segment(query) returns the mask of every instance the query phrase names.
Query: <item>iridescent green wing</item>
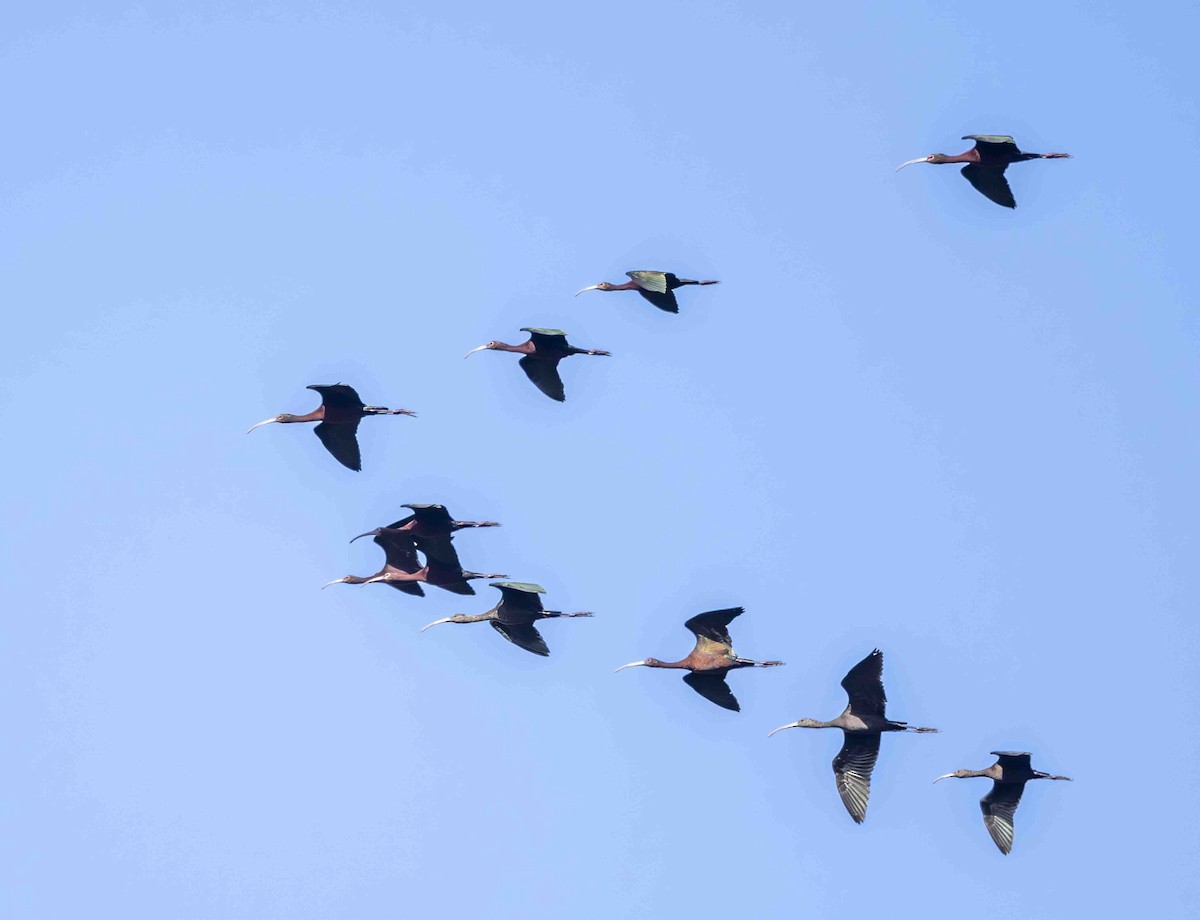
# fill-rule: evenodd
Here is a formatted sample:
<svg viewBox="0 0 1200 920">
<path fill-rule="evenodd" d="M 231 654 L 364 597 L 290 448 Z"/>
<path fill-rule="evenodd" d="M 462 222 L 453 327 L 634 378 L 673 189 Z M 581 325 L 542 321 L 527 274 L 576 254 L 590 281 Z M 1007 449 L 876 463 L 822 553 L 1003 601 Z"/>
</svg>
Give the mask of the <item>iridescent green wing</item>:
<svg viewBox="0 0 1200 920">
<path fill-rule="evenodd" d="M 667 273 L 652 271 L 630 271 L 626 273 L 638 286 L 638 293 L 658 308 L 666 312 L 679 313 L 677 300 L 671 288 L 671 280 L 675 277 Z"/>
</svg>

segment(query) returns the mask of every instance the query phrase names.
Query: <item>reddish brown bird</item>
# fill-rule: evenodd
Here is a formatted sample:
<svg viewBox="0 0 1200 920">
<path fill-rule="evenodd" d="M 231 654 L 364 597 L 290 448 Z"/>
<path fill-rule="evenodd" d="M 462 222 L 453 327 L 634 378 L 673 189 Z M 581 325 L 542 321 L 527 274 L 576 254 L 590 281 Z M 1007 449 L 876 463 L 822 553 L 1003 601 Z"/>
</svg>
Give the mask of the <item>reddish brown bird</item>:
<svg viewBox="0 0 1200 920">
<path fill-rule="evenodd" d="M 664 662 L 654 658 L 631 662 L 614 670 L 638 666 L 686 670 L 690 672 L 682 678 L 693 690 L 720 707 L 734 711 L 740 711 L 740 706 L 726 683 L 726 676 L 730 670 L 752 667 L 769 667 L 782 665 L 783 661 L 756 661 L 735 656 L 727 626 L 732 620 L 744 612 L 743 607 L 710 611 L 699 614 L 686 621 L 684 626 L 696 636 L 696 645 L 688 656 L 678 662 Z"/>
<path fill-rule="evenodd" d="M 348 575 L 324 584 L 322 588 L 335 584 L 364 584 L 389 573 L 412 575 L 422 570 L 411 534 L 402 530 L 377 529 L 374 533 L 374 542 L 385 551 L 385 565 L 378 572 L 368 576 L 360 576 Z M 420 597 L 424 597 L 424 592 L 420 584 L 415 581 L 403 580 L 385 582 L 407 594 Z"/>
<path fill-rule="evenodd" d="M 402 569 L 387 571 L 368 579 L 366 583 L 378 583 L 399 584 L 421 582 L 461 595 L 475 595 L 475 590 L 467 581 L 482 578 L 506 578 L 508 575 L 497 573 L 480 573 L 463 570 L 459 558 L 450 541 L 446 538 L 442 558 L 431 557 L 427 553 L 426 564 L 415 571 L 406 571 Z"/>
<path fill-rule="evenodd" d="M 557 367 L 560 359 L 579 354 L 602 356 L 610 356 L 610 352 L 575 348 L 567 342 L 565 332 L 561 330 L 535 327 L 522 327 L 521 331 L 529 332 L 532 336 L 528 341 L 519 345 L 511 345 L 495 341 L 471 350 L 464 357 L 483 350 L 495 350 L 522 354 L 519 364 L 526 375 L 545 395 L 560 402 L 565 400 L 565 391 Z"/>
<path fill-rule="evenodd" d="M 1007 167 L 1012 163 L 1035 159 L 1071 158 L 1069 153 L 1052 153 L 1042 154 L 1021 152 L 1011 136 L 979 135 L 969 135 L 962 138 L 976 141 L 975 147 L 961 154 L 952 156 L 939 153 L 912 160 L 900 165 L 897 170 L 919 163 L 945 164 L 950 163 L 965 163 L 961 173 L 976 190 L 995 203 L 1008 208 L 1016 208 L 1016 202 L 1004 174 Z"/>
<path fill-rule="evenodd" d="M 301 416 L 284 413 L 256 424 L 247 433 L 258 427 L 271 423 L 319 422 L 314 431 L 325 447 L 341 464 L 354 471 L 361 471 L 361 456 L 356 434 L 359 423 L 364 416 L 375 415 L 399 415 L 416 416 L 415 412 L 404 409 L 391 410 L 385 407 L 366 406 L 352 387 L 342 384 L 329 385 L 311 385 L 306 388 L 319 392 L 322 398 L 321 406 L 309 413 Z"/>
<path fill-rule="evenodd" d="M 1070 781 L 1069 777 L 1054 775 L 1031 769 L 1031 754 L 1027 752 L 993 751 L 992 754 L 998 757 L 998 762 L 983 770 L 958 770 L 935 779 L 934 783 L 946 778 L 986 777 L 993 780 L 993 787 L 980 801 L 985 826 L 1000 851 L 1006 855 L 1011 852 L 1014 839 L 1014 828 L 1013 819 L 1023 793 L 1026 782 L 1037 779 Z"/>
<path fill-rule="evenodd" d="M 411 509 L 414 513 L 389 525 L 357 536 L 351 542 L 365 536 L 405 536 L 416 543 L 416 547 L 428 557 L 453 564 L 457 559 L 451 546 L 451 535 L 460 529 L 494 527 L 500 526 L 497 522 L 489 521 L 476 522 L 454 520 L 442 504 L 405 504 L 401 506 Z"/>
<path fill-rule="evenodd" d="M 693 285 L 702 286 L 718 284 L 715 280 L 695 280 L 678 278 L 675 274 L 668 272 L 638 270 L 625 272 L 631 281 L 620 284 L 604 282 L 586 287 L 577 292 L 575 296 L 589 290 L 612 291 L 636 290 L 640 295 L 661 310 L 678 314 L 679 308 L 674 291 L 679 287 Z"/>
<path fill-rule="evenodd" d="M 549 650 L 542 636 L 533 624 L 539 620 L 549 618 L 592 617 L 592 612 L 563 613 L 544 609 L 539 595 L 546 592 L 542 586 L 531 583 L 509 582 L 493 582 L 492 586 L 500 589 L 502 597 L 497 606 L 480 615 L 470 615 L 458 614 L 435 621 L 422 628 L 422 632 L 434 625 L 442 623 L 470 623 L 489 621 L 494 629 L 510 642 L 527 651 L 540 656 L 549 656 Z"/>
</svg>

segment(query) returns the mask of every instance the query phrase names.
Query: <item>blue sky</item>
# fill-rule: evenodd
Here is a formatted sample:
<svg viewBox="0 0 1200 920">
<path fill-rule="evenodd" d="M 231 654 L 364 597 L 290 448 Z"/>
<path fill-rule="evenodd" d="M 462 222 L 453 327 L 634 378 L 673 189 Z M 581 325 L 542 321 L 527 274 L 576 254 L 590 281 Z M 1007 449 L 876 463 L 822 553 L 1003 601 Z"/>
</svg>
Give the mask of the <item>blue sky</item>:
<svg viewBox="0 0 1200 920">
<path fill-rule="evenodd" d="M 0 63 L 8 103 L 0 187 L 0 290 L 6 305 L 0 395 L 9 447 L 4 513 L 4 834 L 0 892 L 6 916 L 227 918 L 834 915 L 952 918 L 977 909 L 1033 920 L 1107 910 L 1190 917 L 1197 901 L 1196 758 L 1198 362 L 1192 185 L 1185 160 L 1197 144 L 1195 9 L 1116 5 L 614 3 L 596 5 L 44 4 L 9 14 Z M 456 538 L 465 566 L 544 584 L 550 608 L 596 611 L 595 619 L 544 623 L 551 658 L 526 655 L 483 626 L 418 627 L 438 617 L 487 610 L 495 591 L 411 599 L 380 587 L 318 586 L 380 567 L 377 548 L 349 537 L 400 517 L 402 502 L 433 502 L 504 526 Z M 833 718 L 844 704 L 840 677 L 875 646 L 884 650 L 890 714 L 943 733 L 885 738 L 865 825 L 854 826 L 838 801 L 830 769 L 837 732 L 766 732 L 802 716 Z M 738 604 L 737 652 L 788 666 L 731 675 L 740 715 L 707 704 L 670 672 L 611 670 L 635 658 L 684 656 L 689 615 Z M 352 383 L 367 401 L 421 413 L 363 422 L 363 473 L 341 469 L 301 426 L 244 430 L 266 416 L 316 405 L 307 383 Z M 1028 787 L 1009 858 L 991 845 L 976 808 L 986 781 L 929 784 L 939 773 L 988 766 L 992 749 L 1032 750 L 1035 766 L 1076 780 Z M 893 167 L 930 152 L 961 153 L 970 133 L 1011 133 L 1027 150 L 1072 152 L 1076 159 L 1013 166 L 1014 212 L 989 204 L 949 167 Z M 574 344 L 614 354 L 565 362 L 566 404 L 539 395 L 507 354 L 461 355 L 491 339 L 520 342 L 522 325 L 566 328 Z M 678 317 L 656 311 L 634 294 L 571 293 L 641 267 L 723 282 L 681 292 Z"/>
</svg>

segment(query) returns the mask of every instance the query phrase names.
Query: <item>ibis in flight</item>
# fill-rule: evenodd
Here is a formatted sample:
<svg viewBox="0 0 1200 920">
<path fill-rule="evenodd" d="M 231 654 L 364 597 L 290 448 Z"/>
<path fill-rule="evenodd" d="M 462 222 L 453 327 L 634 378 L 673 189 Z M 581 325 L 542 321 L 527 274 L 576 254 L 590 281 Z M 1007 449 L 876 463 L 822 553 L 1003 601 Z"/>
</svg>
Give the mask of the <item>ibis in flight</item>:
<svg viewBox="0 0 1200 920">
<path fill-rule="evenodd" d="M 692 285 L 703 286 L 717 284 L 715 280 L 695 280 L 678 278 L 675 274 L 668 272 L 637 270 L 625 272 L 631 281 L 620 284 L 604 282 L 586 287 L 577 292 L 575 296 L 589 290 L 610 291 L 620 291 L 635 290 L 644 298 L 661 310 L 677 314 L 679 309 L 674 291 L 679 287 Z"/>
<path fill-rule="evenodd" d="M 782 665 L 783 661 L 757 661 L 736 656 L 728 630 L 729 623 L 744 612 L 744 608 L 738 607 L 705 612 L 688 619 L 683 625 L 697 637 L 695 647 L 688 656 L 678 662 L 666 662 L 653 658 L 628 663 L 618 667 L 616 671 L 635 666 L 686 670 L 691 672 L 683 676 L 684 682 L 703 697 L 723 708 L 737 712 L 741 709 L 726 682 L 726 676 L 730 670 L 752 667 L 769 667 Z"/>
<path fill-rule="evenodd" d="M 528 341 L 519 345 L 511 345 L 493 341 L 469 351 L 464 357 L 483 350 L 492 350 L 523 354 L 519 364 L 526 375 L 542 393 L 554 400 L 562 402 L 566 399 L 563 384 L 558 372 L 558 362 L 564 358 L 579 354 L 602 356 L 611 356 L 608 351 L 580 349 L 570 345 L 567 341 L 565 332 L 561 330 L 535 327 L 522 327 L 521 331 L 529 332 L 531 336 Z"/>
<path fill-rule="evenodd" d="M 457 558 L 451 546 L 451 535 L 458 530 L 466 528 L 483 528 L 500 526 L 497 522 L 489 521 L 476 522 L 454 520 L 442 504 L 405 504 L 401 506 L 412 510 L 412 514 L 386 527 L 378 528 L 355 537 L 351 542 L 365 536 L 404 536 L 416 544 L 416 548 L 431 558 L 453 564 Z"/>
<path fill-rule="evenodd" d="M 980 801 L 984 823 L 993 840 L 1002 853 L 1008 855 L 1011 851 L 1014 838 L 1013 818 L 1022 796 L 1026 782 L 1037 779 L 1070 781 L 1069 777 L 1054 775 L 1034 770 L 1030 767 L 1031 753 L 1025 752 L 993 751 L 992 754 L 998 757 L 998 762 L 983 770 L 957 770 L 934 779 L 934 783 L 946 778 L 986 777 L 993 780 L 993 787 Z"/>
<path fill-rule="evenodd" d="M 378 572 L 368 576 L 360 576 L 348 575 L 326 583 L 322 588 L 335 584 L 364 584 L 390 572 L 412 574 L 421 570 L 412 536 L 406 531 L 394 528 L 381 528 L 366 534 L 361 534 L 350 541 L 351 543 L 363 536 L 374 536 L 373 540 L 385 553 L 385 565 Z M 420 597 L 425 595 L 418 581 L 387 581 L 385 582 L 404 593 Z"/>
<path fill-rule="evenodd" d="M 1042 154 L 1022 152 L 1011 136 L 983 135 L 969 135 L 962 138 L 976 141 L 973 148 L 961 154 L 951 156 L 939 153 L 911 160 L 897 167 L 897 171 L 911 165 L 922 163 L 942 164 L 951 163 L 965 163 L 961 173 L 976 190 L 995 203 L 1008 208 L 1016 208 L 1016 202 L 1004 173 L 1009 164 L 1038 159 L 1071 158 L 1069 153 L 1052 153 Z"/>
<path fill-rule="evenodd" d="M 881 679 L 883 660 L 882 652 L 876 649 L 851 669 L 840 683 L 849 697 L 849 703 L 840 716 L 828 722 L 805 718 L 773 730 L 768 736 L 787 728 L 841 728 L 844 733 L 844 743 L 832 763 L 837 789 L 844 805 L 855 822 L 862 823 L 865 817 L 870 788 L 870 779 L 879 751 L 881 733 L 894 731 L 937 732 L 935 728 L 915 727 L 903 722 L 887 719 L 885 713 L 886 697 Z"/>
<path fill-rule="evenodd" d="M 490 583 L 501 591 L 501 600 L 497 605 L 485 613 L 477 615 L 458 614 L 437 620 L 422 628 L 422 632 L 434 625 L 445 623 L 472 623 L 488 621 L 494 629 L 510 642 L 527 651 L 540 656 L 549 656 L 549 650 L 542 636 L 533 624 L 538 620 L 550 618 L 585 617 L 594 616 L 591 612 L 566 613 L 544 609 L 539 595 L 546 591 L 538 584 L 507 581 Z"/>
<path fill-rule="evenodd" d="M 358 394 L 352 387 L 340 383 L 333 385 L 311 385 L 306 387 L 321 394 L 322 402 L 318 408 L 304 415 L 284 413 L 255 424 L 247 433 L 266 424 L 281 423 L 318 422 L 314 431 L 325 447 L 339 463 L 354 471 L 361 471 L 361 456 L 356 434 L 359 423 L 363 417 L 373 415 L 399 415 L 416 416 L 414 411 L 364 405 Z"/>
</svg>

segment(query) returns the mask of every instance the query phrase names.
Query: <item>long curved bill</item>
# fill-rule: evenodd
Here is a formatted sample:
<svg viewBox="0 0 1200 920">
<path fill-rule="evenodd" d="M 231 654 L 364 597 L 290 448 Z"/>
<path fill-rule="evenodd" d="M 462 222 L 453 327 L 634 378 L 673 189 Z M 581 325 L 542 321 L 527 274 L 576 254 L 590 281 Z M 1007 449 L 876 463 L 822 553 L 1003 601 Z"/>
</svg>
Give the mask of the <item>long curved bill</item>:
<svg viewBox="0 0 1200 920">
<path fill-rule="evenodd" d="M 768 737 L 769 737 L 778 732 L 783 730 L 792 728 L 799 727 L 799 723 L 791 723 L 779 727 L 775 729 L 768 733 Z"/>
<path fill-rule="evenodd" d="M 345 578 L 340 578 L 329 582 L 321 586 L 322 589 L 326 588 L 331 585 L 345 583 Z"/>
<path fill-rule="evenodd" d="M 362 533 L 351 539 L 350 543 L 354 542 L 358 539 L 369 536 L 375 536 L 378 534 L 379 530 L 373 530 L 373 531 Z"/>
<path fill-rule="evenodd" d="M 639 660 L 625 664 L 615 669 L 614 673 L 623 669 L 638 666 L 645 666 L 646 662 L 643 660 Z"/>
<path fill-rule="evenodd" d="M 600 288 L 599 284 L 586 287 L 576 292 L 575 297 L 582 293 L 591 290 L 596 290 Z"/>
<path fill-rule="evenodd" d="M 932 782 L 935 783 L 941 780 L 947 778 L 951 778 L 955 775 L 951 773 L 940 776 Z"/>
<path fill-rule="evenodd" d="M 248 429 L 246 433 L 249 433 L 255 429 L 270 423 L 276 422 L 279 420 L 273 417 L 258 423 Z"/>
<path fill-rule="evenodd" d="M 904 168 L 913 165 L 920 163 L 927 162 L 928 158 L 927 157 L 923 157 L 908 161 L 904 163 L 897 167 L 895 171 L 899 171 Z"/>
<path fill-rule="evenodd" d="M 487 345 L 483 345 L 473 349 L 464 355 L 464 359 L 468 357 L 472 354 L 483 350 L 487 350 Z"/>
<path fill-rule="evenodd" d="M 432 622 L 421 628 L 420 632 L 423 632 L 434 625 L 437 625 L 442 623 L 451 622 L 453 619 L 448 617 L 436 620 Z"/>
</svg>

